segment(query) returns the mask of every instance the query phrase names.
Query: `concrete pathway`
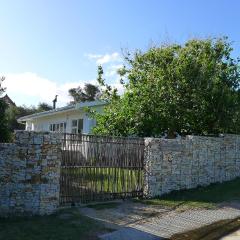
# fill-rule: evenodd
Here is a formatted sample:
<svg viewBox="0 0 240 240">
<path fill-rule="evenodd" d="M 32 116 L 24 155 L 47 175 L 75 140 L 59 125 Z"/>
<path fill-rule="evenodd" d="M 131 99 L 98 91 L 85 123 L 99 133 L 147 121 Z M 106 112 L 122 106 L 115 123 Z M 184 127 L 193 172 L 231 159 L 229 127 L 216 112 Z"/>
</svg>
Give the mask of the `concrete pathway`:
<svg viewBox="0 0 240 240">
<path fill-rule="evenodd" d="M 227 236 L 220 239 L 221 240 L 240 240 L 240 230 L 237 231 Z"/>
<path fill-rule="evenodd" d="M 163 239 L 154 235 L 137 230 L 132 228 L 126 227 L 125 227 L 111 233 L 105 234 L 99 237 L 100 239 L 105 240 L 135 240 L 133 239 L 140 240 L 158 240 Z"/>
<path fill-rule="evenodd" d="M 207 210 L 203 209 L 199 210 L 189 210 L 165 208 L 157 206 L 146 205 L 129 201 L 123 201 L 118 207 L 109 209 L 96 210 L 92 208 L 80 208 L 81 213 L 93 218 L 115 226 L 116 230 L 117 231 L 103 235 L 99 237 L 104 240 L 126 240 L 135 239 L 146 240 L 165 239 L 170 237 L 174 234 L 191 230 L 225 219 L 232 219 L 240 216 L 240 210 L 232 207 L 224 207 L 214 210 Z M 237 240 L 240 240 L 239 236 Z"/>
</svg>

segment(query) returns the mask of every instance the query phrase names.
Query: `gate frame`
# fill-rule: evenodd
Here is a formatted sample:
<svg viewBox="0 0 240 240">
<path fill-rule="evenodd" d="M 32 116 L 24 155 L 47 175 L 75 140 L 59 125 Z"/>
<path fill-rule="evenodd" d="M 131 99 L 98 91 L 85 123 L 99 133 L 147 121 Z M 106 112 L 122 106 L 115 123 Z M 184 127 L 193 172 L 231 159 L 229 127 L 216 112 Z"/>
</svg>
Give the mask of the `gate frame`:
<svg viewBox="0 0 240 240">
<path fill-rule="evenodd" d="M 60 181 L 60 205 L 70 204 L 75 204 L 76 202 L 85 203 L 104 201 L 116 199 L 122 199 L 134 197 L 142 197 L 144 189 L 144 149 L 145 147 L 144 138 L 116 137 L 63 133 L 62 146 L 61 172 Z M 86 178 L 87 176 L 91 176 L 90 182 L 83 184 L 84 177 Z M 134 164 L 133 159 L 134 153 L 138 158 Z M 100 175 L 101 180 L 94 179 L 95 176 L 99 177 Z M 105 182 L 107 180 L 108 187 L 106 190 Z M 85 169 L 81 173 L 76 170 Z M 111 181 L 112 185 L 113 183 L 111 190 L 109 187 Z M 97 158 L 94 163 L 93 156 Z M 110 181 L 111 177 L 111 173 L 114 178 Z M 134 171 L 136 171 L 137 175 L 133 175 Z M 134 186 L 134 177 L 136 185 L 134 189 Z M 129 171 L 128 177 L 125 172 Z M 113 150 L 110 153 L 106 150 Z M 121 157 L 125 157 L 122 162 Z M 75 187 L 71 184 L 75 182 Z M 125 191 L 121 191 L 124 187 Z M 103 171 L 105 167 L 106 172 Z M 123 152 L 121 149 L 123 146 Z M 83 165 L 87 163 L 89 165 Z M 71 174 L 65 174 L 71 172 Z M 80 182 L 80 185 L 76 185 Z"/>
</svg>

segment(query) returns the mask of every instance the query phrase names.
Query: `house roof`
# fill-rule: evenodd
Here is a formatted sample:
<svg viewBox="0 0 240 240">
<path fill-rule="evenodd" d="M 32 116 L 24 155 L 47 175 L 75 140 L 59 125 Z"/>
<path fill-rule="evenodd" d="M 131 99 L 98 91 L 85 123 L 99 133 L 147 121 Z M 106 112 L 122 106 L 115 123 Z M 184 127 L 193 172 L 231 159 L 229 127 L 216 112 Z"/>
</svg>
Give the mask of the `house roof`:
<svg viewBox="0 0 240 240">
<path fill-rule="evenodd" d="M 74 110 L 78 110 L 82 109 L 86 107 L 92 107 L 104 105 L 108 104 L 104 101 L 97 100 L 95 101 L 87 102 L 83 102 L 67 106 L 47 111 L 37 113 L 25 116 L 22 117 L 17 120 L 19 122 L 26 122 L 24 121 L 35 119 L 41 117 L 50 116 L 59 113 L 66 112 Z"/>
<path fill-rule="evenodd" d="M 1 99 L 7 104 L 9 105 L 16 106 L 16 105 L 8 95 L 6 94 L 4 97 L 0 98 Z"/>
</svg>

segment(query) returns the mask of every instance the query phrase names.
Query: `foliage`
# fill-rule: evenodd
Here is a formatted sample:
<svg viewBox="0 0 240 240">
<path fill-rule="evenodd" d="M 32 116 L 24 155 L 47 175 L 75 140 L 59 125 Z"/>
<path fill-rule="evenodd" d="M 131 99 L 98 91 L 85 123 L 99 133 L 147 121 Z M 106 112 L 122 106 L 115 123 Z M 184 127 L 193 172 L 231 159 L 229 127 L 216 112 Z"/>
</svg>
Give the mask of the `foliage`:
<svg viewBox="0 0 240 240">
<path fill-rule="evenodd" d="M 42 102 L 41 101 L 38 105 L 37 110 L 36 108 L 36 112 L 40 112 L 52 110 L 53 109 L 52 106 L 51 107 L 48 103 Z"/>
<path fill-rule="evenodd" d="M 70 89 L 69 91 L 69 95 L 73 98 L 73 101 L 71 103 L 83 102 L 88 101 L 93 101 L 99 98 L 100 91 L 99 87 L 92 84 L 85 84 L 83 89 L 79 86 L 80 87 Z"/>
<path fill-rule="evenodd" d="M 3 87 L 2 88 L 2 84 L 5 79 L 5 77 L 0 77 L 0 97 L 1 97 L 3 93 L 4 93 L 6 89 Z"/>
<path fill-rule="evenodd" d="M 29 115 L 40 112 L 52 110 L 52 107 L 46 103 L 42 102 L 43 103 L 39 103 L 37 107 L 31 106 L 32 107 L 22 106 L 9 106 L 6 110 L 6 114 L 9 127 L 12 133 L 15 130 L 23 130 L 25 129 L 25 125 L 17 122 L 17 119 L 24 116 Z"/>
<path fill-rule="evenodd" d="M 9 131 L 7 119 L 6 114 L 7 104 L 0 98 L 0 142 L 6 142 L 10 141 L 11 137 L 10 131 Z M 0 97 L 5 91 L 5 90 L 2 86 L 2 82 L 6 79 L 3 77 L 1 77 L 0 80 Z"/>
<path fill-rule="evenodd" d="M 7 108 L 7 104 L 3 101 L 0 98 L 0 142 L 6 142 L 10 141 L 11 137 L 10 131 L 8 127 L 8 124 L 5 112 Z"/>
<path fill-rule="evenodd" d="M 98 66 L 98 74 L 97 81 L 99 84 L 101 88 L 101 99 L 107 101 L 112 102 L 110 101 L 115 101 L 120 99 L 118 94 L 117 93 L 117 89 L 107 84 L 103 76 L 104 74 L 104 72 L 102 66 Z"/>
<path fill-rule="evenodd" d="M 125 93 L 119 98 L 110 98 L 110 103 L 105 109 L 104 115 L 96 114 L 98 125 L 94 130 L 95 133 L 100 134 L 120 135 L 125 136 L 133 135 L 144 136 L 157 136 L 162 135 L 166 130 L 172 137 L 176 131 L 181 134 L 201 134 L 236 133 L 240 133 L 240 123 L 239 119 L 240 109 L 240 90 L 239 86 L 240 82 L 239 59 L 235 59 L 231 57 L 232 49 L 231 45 L 226 38 L 200 40 L 196 39 L 190 40 L 183 45 L 174 44 L 151 48 L 145 52 L 137 51 L 133 54 L 128 53 L 125 57 L 126 63 L 125 67 L 120 70 L 119 74 L 128 80 L 124 83 Z"/>
</svg>

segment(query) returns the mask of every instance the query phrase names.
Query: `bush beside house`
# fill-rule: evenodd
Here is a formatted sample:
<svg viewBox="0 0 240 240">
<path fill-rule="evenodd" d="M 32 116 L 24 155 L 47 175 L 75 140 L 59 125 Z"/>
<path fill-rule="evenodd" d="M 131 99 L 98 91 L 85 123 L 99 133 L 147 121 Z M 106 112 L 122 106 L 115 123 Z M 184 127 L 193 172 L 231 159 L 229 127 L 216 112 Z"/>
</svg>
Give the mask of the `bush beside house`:
<svg viewBox="0 0 240 240">
<path fill-rule="evenodd" d="M 137 51 L 133 54 L 126 54 L 125 59 L 125 66 L 119 70 L 120 75 L 128 80 L 123 84 L 126 92 L 121 96 L 116 96 L 114 91 L 108 91 L 111 103 L 105 109 L 105 115 L 98 114 L 97 119 L 98 125 L 95 129 L 96 134 L 123 136 L 135 135 L 140 136 L 161 136 L 166 129 L 169 135 L 173 136 L 175 131 L 182 135 L 191 134 L 206 135 L 210 134 L 227 133 L 240 133 L 240 123 L 239 119 L 240 109 L 240 76 L 239 59 L 232 58 L 232 48 L 226 37 L 218 39 L 207 39 L 203 40 L 197 39 L 190 40 L 183 45 L 174 44 L 162 45 L 159 47 L 152 47 L 147 52 Z M 105 85 L 101 66 L 99 69 L 99 82 L 103 85 Z"/>
</svg>

